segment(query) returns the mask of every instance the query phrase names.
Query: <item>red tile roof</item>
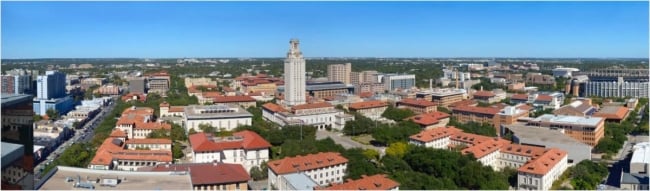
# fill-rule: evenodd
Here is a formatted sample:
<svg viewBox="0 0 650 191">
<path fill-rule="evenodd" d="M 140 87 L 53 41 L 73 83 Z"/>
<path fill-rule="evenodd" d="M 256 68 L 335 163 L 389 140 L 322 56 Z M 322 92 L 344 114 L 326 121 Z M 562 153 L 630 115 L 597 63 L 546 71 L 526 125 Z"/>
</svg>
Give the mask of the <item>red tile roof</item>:
<svg viewBox="0 0 650 191">
<path fill-rule="evenodd" d="M 608 119 L 623 120 L 627 115 L 629 111 L 628 108 L 621 106 L 608 106 L 603 108 L 599 111 L 592 115 L 595 117 L 602 117 Z"/>
<path fill-rule="evenodd" d="M 387 175 L 383 174 L 379 174 L 371 176 L 362 175 L 361 179 L 354 180 L 350 180 L 344 183 L 340 184 L 336 184 L 324 189 L 327 190 L 390 190 L 399 186 L 399 183 L 393 180 L 389 179 Z"/>
<path fill-rule="evenodd" d="M 130 100 L 131 99 L 135 96 L 136 96 L 138 100 L 136 101 L 145 102 L 146 100 L 146 96 L 147 98 L 146 94 L 134 93 L 130 93 L 128 94 L 123 96 L 120 98 L 124 101 Z"/>
<path fill-rule="evenodd" d="M 373 96 L 375 94 L 372 92 L 362 92 L 358 95 L 362 98 L 368 98 Z"/>
<path fill-rule="evenodd" d="M 373 101 L 368 101 L 353 103 L 349 105 L 349 108 L 355 110 L 366 109 L 382 107 L 387 107 L 388 105 L 387 103 L 382 101 L 376 100 L 371 100 Z"/>
<path fill-rule="evenodd" d="M 552 101 L 553 99 L 553 97 L 548 95 L 538 94 L 540 95 L 538 95 L 536 100 L 543 101 Z"/>
<path fill-rule="evenodd" d="M 257 101 L 253 98 L 249 96 L 219 96 L 214 98 L 214 102 L 217 103 L 225 103 L 242 102 L 253 102 Z"/>
<path fill-rule="evenodd" d="M 269 168 L 278 175 L 292 173 L 300 171 L 305 171 L 315 169 L 342 164 L 346 164 L 349 160 L 345 158 L 339 153 L 335 152 L 323 152 L 315 154 L 310 154 L 303 156 L 288 157 L 281 159 L 267 162 Z"/>
<path fill-rule="evenodd" d="M 475 145 L 488 141 L 492 140 L 495 138 L 486 136 L 474 134 L 462 132 L 458 132 L 451 136 L 450 139 L 455 141 L 470 145 L 470 146 Z"/>
<path fill-rule="evenodd" d="M 272 103 L 266 103 L 262 105 L 263 108 L 273 112 L 286 112 L 286 110 L 282 107 L 276 104 Z"/>
<path fill-rule="evenodd" d="M 160 107 L 169 107 L 170 105 L 170 104 L 166 102 L 162 102 L 159 106 Z"/>
<path fill-rule="evenodd" d="M 238 132 L 237 132 L 232 135 L 236 136 L 240 136 L 244 138 L 242 145 L 244 149 L 253 149 L 266 148 L 270 148 L 271 146 L 272 145 L 258 134 L 252 131 L 246 130 Z"/>
<path fill-rule="evenodd" d="M 147 138 L 143 139 L 130 139 L 126 140 L 126 144 L 172 144 L 172 142 L 170 139 L 158 138 Z"/>
<path fill-rule="evenodd" d="M 154 167 L 138 169 L 141 171 L 152 171 L 156 172 L 175 171 L 189 171 L 191 178 L 192 185 L 212 185 L 217 184 L 240 183 L 249 181 L 251 178 L 245 170 L 240 164 L 218 163 L 186 163 L 184 164 L 180 164 L 158 165 Z"/>
<path fill-rule="evenodd" d="M 492 92 L 488 91 L 478 91 L 474 93 L 473 96 L 476 97 L 493 97 L 496 95 Z"/>
<path fill-rule="evenodd" d="M 534 146 L 515 144 L 508 144 L 503 146 L 500 152 L 529 157 L 536 157 L 541 155 L 547 150 L 543 147 Z"/>
<path fill-rule="evenodd" d="M 430 129 L 428 130 L 424 130 L 415 135 L 411 135 L 410 138 L 411 139 L 426 143 L 429 142 L 445 137 L 449 137 L 457 133 L 461 132 L 463 131 L 452 126 L 446 126 L 448 127 L 443 127 Z"/>
<path fill-rule="evenodd" d="M 438 106 L 433 102 L 422 99 L 403 99 L 399 101 L 398 104 L 400 104 L 418 107 L 425 107 Z"/>
<path fill-rule="evenodd" d="M 485 156 L 498 150 L 501 146 L 501 144 L 497 141 L 493 139 L 489 140 L 466 148 L 461 151 L 463 154 L 467 154 L 472 153 L 476 159 L 479 159 Z"/>
<path fill-rule="evenodd" d="M 184 112 L 184 110 L 185 106 L 171 106 L 168 111 L 169 112 Z"/>
<path fill-rule="evenodd" d="M 128 108 L 123 112 L 121 117 L 117 121 L 116 125 L 126 124 L 129 125 L 134 125 L 134 128 L 139 129 L 171 129 L 171 125 L 166 123 L 152 121 L 152 117 L 154 112 L 153 109 L 145 107 L 136 108 L 132 107 L 133 108 Z M 147 119 L 149 120 L 144 120 Z"/>
<path fill-rule="evenodd" d="M 449 114 L 442 112 L 437 112 L 436 110 L 436 112 L 420 114 L 409 118 L 410 119 L 414 122 L 421 125 L 426 125 L 424 126 L 436 124 L 441 120 L 447 118 L 451 117 L 450 116 Z"/>
<path fill-rule="evenodd" d="M 256 133 L 251 131 L 243 131 L 232 134 L 235 137 L 227 137 L 219 139 L 207 133 L 199 133 L 193 134 L 189 136 L 189 141 L 191 145 L 194 152 L 216 152 L 224 150 L 239 149 L 243 149 L 248 150 L 253 149 L 270 148 L 271 146 L 268 142 Z"/>
<path fill-rule="evenodd" d="M 220 92 L 216 92 L 213 91 L 209 92 L 202 92 L 202 93 L 201 97 L 202 96 L 205 98 L 213 98 L 213 99 L 217 97 L 223 96 Z"/>
<path fill-rule="evenodd" d="M 321 102 L 317 103 L 312 103 L 297 105 L 290 108 L 294 111 L 297 110 L 310 109 L 323 108 L 330 107 L 334 107 L 328 102 Z"/>
<path fill-rule="evenodd" d="M 89 164 L 98 165 L 109 165 L 114 159 L 123 160 L 144 160 L 149 161 L 172 162 L 172 155 L 171 151 L 157 150 L 124 150 L 124 144 L 121 140 L 113 138 L 107 138 L 103 143 L 98 149 L 94 157 Z"/>
<path fill-rule="evenodd" d="M 528 173 L 539 175 L 545 175 L 567 155 L 567 152 L 556 148 L 551 148 L 540 156 L 532 160 L 530 160 L 519 168 L 518 171 Z"/>
<path fill-rule="evenodd" d="M 528 95 L 526 94 L 513 94 L 510 99 L 513 100 L 528 100 Z"/>
<path fill-rule="evenodd" d="M 109 137 L 127 137 L 127 134 L 123 131 L 119 129 L 114 129 L 111 133 Z"/>
<path fill-rule="evenodd" d="M 459 111 L 464 112 L 477 113 L 490 115 L 494 115 L 500 112 L 501 109 L 497 108 L 488 107 L 484 107 L 466 106 L 458 106 L 456 107 L 452 108 L 453 112 Z"/>
<path fill-rule="evenodd" d="M 451 108 L 459 106 L 474 106 L 478 105 L 478 102 L 474 100 L 462 100 L 464 101 L 460 101 L 449 104 L 450 109 Z"/>
</svg>

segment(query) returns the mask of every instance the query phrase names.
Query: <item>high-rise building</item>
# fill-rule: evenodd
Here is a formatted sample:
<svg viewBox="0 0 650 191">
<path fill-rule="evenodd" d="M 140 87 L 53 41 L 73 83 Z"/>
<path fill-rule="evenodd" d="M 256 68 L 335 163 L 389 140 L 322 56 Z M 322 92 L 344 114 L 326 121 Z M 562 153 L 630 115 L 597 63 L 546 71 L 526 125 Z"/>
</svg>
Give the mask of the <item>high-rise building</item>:
<svg viewBox="0 0 650 191">
<path fill-rule="evenodd" d="M 299 39 L 291 39 L 290 42 L 290 48 L 284 63 L 285 92 L 285 105 L 291 106 L 303 104 L 306 102 L 306 97 L 305 93 L 306 89 L 305 68 L 305 60 L 299 48 Z"/>
<path fill-rule="evenodd" d="M 350 84 L 351 82 L 350 77 L 351 79 L 351 63 L 347 63 L 345 64 L 338 64 L 328 65 L 328 79 L 329 81 L 338 82 L 342 82 L 345 84 Z"/>
<path fill-rule="evenodd" d="M 66 74 L 55 70 L 53 71 L 46 71 L 45 75 L 39 76 L 37 78 L 37 99 L 51 99 L 65 97 L 66 95 Z"/>
<path fill-rule="evenodd" d="M 380 82 L 379 81 L 377 75 L 380 74 L 376 71 L 372 70 L 370 71 L 354 72 L 350 72 L 350 83 L 353 84 L 376 83 Z"/>
<path fill-rule="evenodd" d="M 2 190 L 34 190 L 34 155 L 33 132 L 33 113 L 31 104 L 32 96 L 20 94 L 2 94 L 1 104 L 2 126 Z"/>
</svg>

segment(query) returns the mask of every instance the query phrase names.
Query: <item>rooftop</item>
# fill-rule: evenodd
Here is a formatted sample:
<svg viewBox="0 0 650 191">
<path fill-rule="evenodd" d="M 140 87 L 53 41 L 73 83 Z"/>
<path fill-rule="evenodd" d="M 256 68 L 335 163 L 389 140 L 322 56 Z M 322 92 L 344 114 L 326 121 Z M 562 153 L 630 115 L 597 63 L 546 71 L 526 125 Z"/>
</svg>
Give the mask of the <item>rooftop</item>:
<svg viewBox="0 0 650 191">
<path fill-rule="evenodd" d="M 387 103 L 382 101 L 376 100 L 371 100 L 373 101 L 368 101 L 353 103 L 349 105 L 349 108 L 352 109 L 356 110 L 363 109 L 375 108 L 380 107 L 384 107 L 388 105 Z"/>
<path fill-rule="evenodd" d="M 219 151 L 231 149 L 250 149 L 269 148 L 272 146 L 266 140 L 256 133 L 248 130 L 237 132 L 232 135 L 234 136 L 226 137 L 215 137 L 210 134 L 204 133 L 199 133 L 193 134 L 189 136 L 189 141 L 191 145 L 194 152 L 207 151 Z"/>
<path fill-rule="evenodd" d="M 567 152 L 556 148 L 551 148 L 545 152 L 545 153 L 538 157 L 530 160 L 520 167 L 518 169 L 519 172 L 532 173 L 530 174 L 544 175 L 547 173 L 567 155 Z"/>
<path fill-rule="evenodd" d="M 287 174 L 302 171 L 321 168 L 340 164 L 344 164 L 348 162 L 348 159 L 344 158 L 340 153 L 332 152 L 323 152 L 315 154 L 310 154 L 303 156 L 299 155 L 294 157 L 286 157 L 282 159 L 270 161 L 268 163 L 268 167 L 278 175 L 283 174 Z"/>
<path fill-rule="evenodd" d="M 604 118 L 598 117 L 582 117 L 574 116 L 560 115 L 556 116 L 551 114 L 545 114 L 543 115 L 538 117 L 530 121 L 536 122 L 547 121 L 553 123 L 575 124 L 593 126 L 597 126 L 600 122 L 604 120 Z"/>
<path fill-rule="evenodd" d="M 242 166 L 241 164 L 217 163 L 186 163 L 182 164 L 162 164 L 152 167 L 144 167 L 139 169 L 139 171 L 164 172 L 174 171 L 177 172 L 189 171 L 191 178 L 191 182 L 193 185 L 220 184 L 244 182 L 248 182 L 251 178 Z"/>
<path fill-rule="evenodd" d="M 629 111 L 630 110 L 626 107 L 620 106 L 606 106 L 601 108 L 598 112 L 594 113 L 594 115 L 592 116 L 598 117 L 602 117 L 608 119 L 616 119 L 621 120 L 625 118 Z"/>
<path fill-rule="evenodd" d="M 527 126 L 523 124 L 514 124 L 510 125 L 504 125 L 509 129 L 521 140 L 522 139 L 529 143 L 531 142 L 536 143 L 549 143 L 547 142 L 556 143 L 570 145 L 581 145 L 589 147 L 589 146 L 568 136 L 561 132 L 556 130 L 552 130 L 545 128 L 535 127 L 531 126 Z"/>
<path fill-rule="evenodd" d="M 6 94 L 2 93 L 4 94 L 0 94 L 0 103 L 1 107 L 7 107 L 12 106 L 16 104 L 18 104 L 22 102 L 30 102 L 32 101 L 32 97 L 31 95 L 21 94 Z"/>
<path fill-rule="evenodd" d="M 450 117 L 450 115 L 446 113 L 442 112 L 434 112 L 430 113 L 426 113 L 417 115 L 410 118 L 414 122 L 421 125 L 428 125 L 435 124 L 439 122 L 439 120 Z"/>
<path fill-rule="evenodd" d="M 233 105 L 221 104 L 215 105 L 192 105 L 184 107 L 185 114 L 188 119 L 193 119 L 216 118 L 223 118 L 244 117 L 252 117 L 253 115 L 247 111 L 239 107 Z"/>
<path fill-rule="evenodd" d="M 2 164 L 3 170 L 5 166 L 10 164 L 16 160 L 17 159 L 23 156 L 24 152 L 24 148 L 23 145 L 5 142 L 1 142 Z"/>
<path fill-rule="evenodd" d="M 641 163 L 650 164 L 650 142 L 644 142 L 640 143 L 637 143 L 633 148 L 634 151 L 630 163 Z"/>
<path fill-rule="evenodd" d="M 500 112 L 501 109 L 497 108 L 489 107 L 485 107 L 467 106 L 458 106 L 453 108 L 453 112 L 459 111 L 464 112 L 477 113 L 490 115 L 494 115 Z"/>
<path fill-rule="evenodd" d="M 403 99 L 398 102 L 400 104 L 401 104 L 413 106 L 421 107 L 425 107 L 438 106 L 433 102 L 422 99 Z"/>
<path fill-rule="evenodd" d="M 340 184 L 336 184 L 324 189 L 327 190 L 389 190 L 397 187 L 400 185 L 396 181 L 389 179 L 387 175 L 383 174 L 379 174 L 371 176 L 362 175 L 361 179 L 353 180 L 349 180 L 344 183 Z"/>
<path fill-rule="evenodd" d="M 303 173 L 291 173 L 293 174 L 284 175 L 284 177 L 287 181 L 287 183 L 291 185 L 294 188 L 298 190 L 314 190 L 314 188 L 319 186 L 318 184 L 307 175 Z"/>
<path fill-rule="evenodd" d="M 79 178 L 83 184 L 83 182 L 100 179 L 100 181 L 109 180 L 117 180 L 117 184 L 115 187 L 103 186 L 99 183 L 90 183 L 98 190 L 192 190 L 192 185 L 189 173 L 184 174 L 168 172 L 149 172 L 102 170 L 95 170 L 83 168 L 57 166 L 52 176 L 43 183 L 38 190 L 75 190 L 80 188 L 74 188 L 73 185 Z M 67 182 L 68 177 L 72 179 L 72 182 Z"/>
</svg>

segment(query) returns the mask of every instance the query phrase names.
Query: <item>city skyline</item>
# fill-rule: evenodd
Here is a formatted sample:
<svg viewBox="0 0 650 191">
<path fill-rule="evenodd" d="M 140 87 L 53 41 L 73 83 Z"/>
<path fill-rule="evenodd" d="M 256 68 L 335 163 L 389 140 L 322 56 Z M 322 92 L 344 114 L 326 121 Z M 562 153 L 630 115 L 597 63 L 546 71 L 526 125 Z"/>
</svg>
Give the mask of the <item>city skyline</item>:
<svg viewBox="0 0 650 191">
<path fill-rule="evenodd" d="M 298 38 L 306 45 L 301 48 L 306 52 L 305 58 L 324 57 L 415 57 L 428 58 L 445 57 L 586 58 L 648 58 L 648 2 L 283 2 L 2 2 L 2 58 L 7 59 L 52 58 L 159 58 L 282 57 L 286 50 L 277 47 L 291 38 Z"/>
</svg>

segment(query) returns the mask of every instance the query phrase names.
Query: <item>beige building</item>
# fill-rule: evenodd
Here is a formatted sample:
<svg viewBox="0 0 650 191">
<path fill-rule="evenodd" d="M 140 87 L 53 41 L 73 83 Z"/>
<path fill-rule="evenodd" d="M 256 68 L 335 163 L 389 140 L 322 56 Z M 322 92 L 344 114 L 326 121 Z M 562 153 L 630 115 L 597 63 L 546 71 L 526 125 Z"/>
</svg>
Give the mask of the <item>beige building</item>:
<svg viewBox="0 0 650 191">
<path fill-rule="evenodd" d="M 328 80 L 336 82 L 336 81 L 341 82 L 345 84 L 350 84 L 351 82 L 350 78 L 351 68 L 351 63 L 347 63 L 345 64 L 336 64 L 328 65 Z"/>
<path fill-rule="evenodd" d="M 322 186 L 328 185 L 334 183 L 341 183 L 345 180 L 343 178 L 346 174 L 347 170 L 348 160 L 339 153 L 333 152 L 326 152 L 324 153 L 310 154 L 303 156 L 287 157 L 282 159 L 270 161 L 268 163 L 268 188 L 276 187 L 279 190 L 286 190 L 281 182 L 283 176 L 299 172 L 303 172 L 310 178 L 319 185 Z"/>
<path fill-rule="evenodd" d="M 436 112 L 437 110 L 437 104 L 433 102 L 427 101 L 423 99 L 403 99 L 396 103 L 397 108 L 410 110 L 418 114 Z"/>
<path fill-rule="evenodd" d="M 217 86 L 217 81 L 210 78 L 204 78 L 206 77 L 200 78 L 189 78 L 189 77 L 184 79 L 185 83 L 185 87 L 188 88 L 194 86 Z"/>
<path fill-rule="evenodd" d="M 388 104 L 385 102 L 377 100 L 372 100 L 374 101 L 366 101 L 362 102 L 352 103 L 348 106 L 349 110 L 352 111 L 359 113 L 364 116 L 374 120 L 381 118 L 381 116 L 387 108 Z"/>
<path fill-rule="evenodd" d="M 369 84 L 375 83 L 379 83 L 378 76 L 377 78 L 378 72 L 376 71 L 363 71 L 361 72 L 350 72 L 350 80 L 352 84 L 358 84 L 371 83 Z"/>
<path fill-rule="evenodd" d="M 579 141 L 594 147 L 604 135 L 605 130 L 604 129 L 605 119 L 598 117 L 582 117 L 562 115 L 557 115 L 545 114 L 528 122 L 527 125 L 529 126 L 546 127 L 544 128 L 558 129 L 563 130 L 565 134 Z"/>
<path fill-rule="evenodd" d="M 153 167 L 141 168 L 140 171 L 161 172 L 175 172 L 184 171 L 191 175 L 192 190 L 198 191 L 235 190 L 249 190 L 248 186 L 248 182 L 251 178 L 246 170 L 240 164 L 220 163 L 184 163 L 182 164 L 158 165 Z"/>
</svg>

